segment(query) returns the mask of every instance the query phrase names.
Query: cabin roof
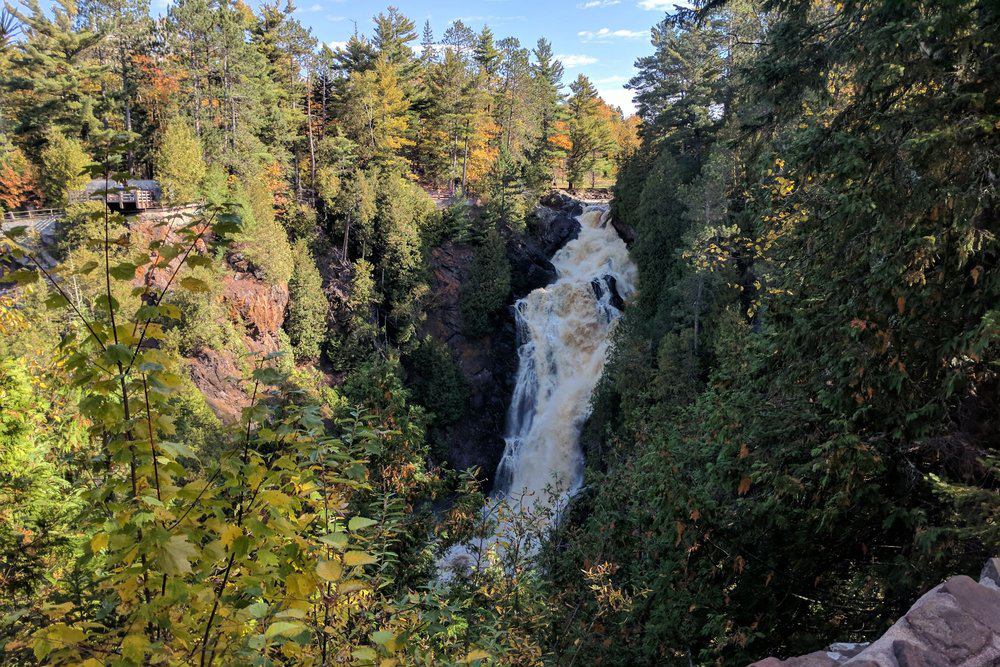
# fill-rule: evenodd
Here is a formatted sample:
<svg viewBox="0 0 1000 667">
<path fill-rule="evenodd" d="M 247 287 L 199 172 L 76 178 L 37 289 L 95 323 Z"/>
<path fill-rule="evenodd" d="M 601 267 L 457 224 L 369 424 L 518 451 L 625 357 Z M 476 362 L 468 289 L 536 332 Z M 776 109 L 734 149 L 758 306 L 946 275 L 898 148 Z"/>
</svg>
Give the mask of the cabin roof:
<svg viewBox="0 0 1000 667">
<path fill-rule="evenodd" d="M 87 183 L 83 190 L 85 194 L 93 194 L 99 191 L 104 190 L 119 189 L 125 187 L 120 183 L 113 180 L 107 181 L 103 178 L 94 179 Z M 129 179 L 126 186 L 133 189 L 149 191 L 159 193 L 161 189 L 158 181 L 150 179 Z"/>
</svg>

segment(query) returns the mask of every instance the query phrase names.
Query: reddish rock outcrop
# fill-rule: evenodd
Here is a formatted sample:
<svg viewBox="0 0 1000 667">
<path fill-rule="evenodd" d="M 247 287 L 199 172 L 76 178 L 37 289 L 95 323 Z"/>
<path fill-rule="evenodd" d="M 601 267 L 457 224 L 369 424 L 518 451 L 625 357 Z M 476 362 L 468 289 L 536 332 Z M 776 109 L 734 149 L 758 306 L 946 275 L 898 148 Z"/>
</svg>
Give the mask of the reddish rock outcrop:
<svg viewBox="0 0 1000 667">
<path fill-rule="evenodd" d="M 833 645 L 826 650 L 799 657 L 782 660 L 772 657 L 755 663 L 749 667 L 993 667 L 1000 665 L 1000 559 L 994 558 L 988 562 L 978 582 L 966 576 L 953 577 L 922 596 L 905 615 L 880 638 L 869 645 Z"/>
<path fill-rule="evenodd" d="M 237 251 L 229 259 L 226 273 L 222 276 L 221 297 L 225 312 L 243 335 L 243 347 L 253 355 L 265 355 L 280 349 L 279 333 L 285 318 L 289 295 L 287 286 L 271 284 L 261 279 Z M 220 419 L 230 422 L 237 421 L 250 401 L 247 377 L 249 367 L 240 357 L 244 350 L 218 350 L 203 348 L 187 358 L 188 371 L 195 386 L 203 393 L 208 404 Z M 130 233 L 134 243 L 147 245 L 154 240 L 177 240 L 171 231 L 188 223 L 197 210 L 197 206 L 177 209 L 145 212 L 129 219 Z M 180 259 L 176 258 L 151 276 L 153 287 L 163 288 Z M 207 249 L 203 240 L 196 249 L 201 253 Z"/>
</svg>

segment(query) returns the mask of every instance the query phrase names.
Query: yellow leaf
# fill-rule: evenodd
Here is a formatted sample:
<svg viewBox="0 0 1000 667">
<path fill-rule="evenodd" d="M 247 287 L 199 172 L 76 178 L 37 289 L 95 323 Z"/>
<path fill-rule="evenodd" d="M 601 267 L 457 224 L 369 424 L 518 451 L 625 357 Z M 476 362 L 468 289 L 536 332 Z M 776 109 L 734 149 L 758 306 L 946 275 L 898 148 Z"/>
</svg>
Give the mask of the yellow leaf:
<svg viewBox="0 0 1000 667">
<path fill-rule="evenodd" d="M 477 649 L 472 651 L 465 657 L 464 662 L 472 662 L 478 660 L 482 660 L 490 657 L 489 653 L 481 649 Z"/>
<path fill-rule="evenodd" d="M 279 491 L 271 490 L 261 492 L 260 497 L 269 505 L 275 506 L 281 509 L 286 509 L 290 506 L 292 501 L 289 496 Z"/>
<path fill-rule="evenodd" d="M 109 542 L 109 535 L 105 532 L 101 532 L 93 536 L 90 542 L 91 552 L 95 554 L 99 552 L 107 546 Z"/>
<path fill-rule="evenodd" d="M 344 561 L 347 566 L 357 566 L 371 564 L 377 562 L 377 558 L 364 552 L 354 551 L 347 551 L 344 556 Z"/>
<path fill-rule="evenodd" d="M 338 593 L 344 594 L 356 592 L 364 590 L 368 588 L 367 584 L 358 580 L 348 580 L 338 585 Z"/>
<path fill-rule="evenodd" d="M 130 634 L 125 637 L 122 642 L 122 656 L 135 663 L 142 663 L 148 643 L 146 637 L 140 634 Z"/>
<path fill-rule="evenodd" d="M 318 575 L 323 579 L 327 581 L 337 581 L 340 579 L 342 571 L 342 567 L 338 562 L 326 560 L 321 560 L 317 562 L 316 570 Z"/>
<path fill-rule="evenodd" d="M 223 526 L 220 532 L 220 540 L 225 547 L 229 547 L 233 544 L 234 540 L 242 535 L 242 529 L 236 525 L 231 524 Z"/>
</svg>

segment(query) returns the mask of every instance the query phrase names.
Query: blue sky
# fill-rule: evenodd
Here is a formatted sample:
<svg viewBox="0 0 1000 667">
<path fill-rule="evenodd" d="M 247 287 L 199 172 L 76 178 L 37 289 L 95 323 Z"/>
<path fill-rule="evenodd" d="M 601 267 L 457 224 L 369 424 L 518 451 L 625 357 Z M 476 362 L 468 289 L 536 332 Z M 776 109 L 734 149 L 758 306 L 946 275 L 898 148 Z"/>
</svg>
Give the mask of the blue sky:
<svg viewBox="0 0 1000 667">
<path fill-rule="evenodd" d="M 533 46 L 539 37 L 547 37 L 566 68 L 566 84 L 582 72 L 592 79 L 606 101 L 622 107 L 626 114 L 634 111 L 630 92 L 622 87 L 634 73 L 633 64 L 637 58 L 650 52 L 649 29 L 674 7 L 675 0 L 397 0 L 393 4 L 416 23 L 419 33 L 425 19 L 430 19 L 436 38 L 440 38 L 450 23 L 458 18 L 477 31 L 488 23 L 498 39 L 507 36 L 517 37 L 523 45 Z M 371 34 L 371 18 L 387 6 L 371 0 L 298 0 L 296 5 L 300 21 L 311 27 L 316 37 L 327 43 L 343 42 L 353 33 L 355 22 L 360 33 Z"/>
</svg>

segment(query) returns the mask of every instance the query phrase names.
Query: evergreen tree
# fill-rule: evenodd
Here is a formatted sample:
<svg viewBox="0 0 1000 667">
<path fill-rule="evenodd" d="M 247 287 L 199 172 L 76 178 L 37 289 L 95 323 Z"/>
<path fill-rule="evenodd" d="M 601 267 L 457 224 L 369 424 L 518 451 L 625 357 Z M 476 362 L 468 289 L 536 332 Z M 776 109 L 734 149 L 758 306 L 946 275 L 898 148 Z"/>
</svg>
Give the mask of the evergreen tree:
<svg viewBox="0 0 1000 667">
<path fill-rule="evenodd" d="M 29 149 L 32 157 L 37 157 L 44 145 L 48 128 L 53 127 L 71 139 L 88 140 L 99 127 L 97 118 L 102 66 L 88 58 L 89 51 L 101 41 L 101 36 L 87 30 L 77 30 L 72 26 L 78 10 L 72 0 L 59 0 L 49 19 L 36 0 L 26 0 L 27 13 L 11 9 L 12 13 L 21 24 L 25 39 L 19 42 L 9 58 L 10 65 L 0 76 L 0 84 L 10 97 L 9 103 L 17 123 L 14 130 Z"/>
<path fill-rule="evenodd" d="M 490 227 L 486 232 L 477 250 L 470 274 L 462 285 L 460 296 L 460 306 L 464 331 L 470 336 L 475 337 L 487 334 L 492 328 L 494 315 L 505 303 L 510 291 L 510 267 L 503 240 L 494 228 Z"/>
<path fill-rule="evenodd" d="M 561 103 L 563 99 L 562 95 L 564 68 L 561 62 L 555 59 L 550 42 L 544 38 L 540 38 L 533 52 L 534 58 L 531 68 L 533 88 L 532 95 L 538 107 L 537 111 L 539 120 L 538 134 L 528 154 L 526 180 L 530 189 L 537 192 L 543 189 L 552 181 L 555 164 L 565 157 L 565 150 L 552 140 L 557 132 L 557 123 L 564 115 Z"/>
<path fill-rule="evenodd" d="M 427 19 L 424 24 L 421 43 L 421 60 L 423 65 L 426 66 L 434 62 L 436 58 L 436 51 L 433 30 L 429 19 Z"/>
<path fill-rule="evenodd" d="M 568 99 L 570 151 L 567 160 L 567 176 L 571 190 L 580 185 L 588 174 L 593 178 L 595 173 L 612 148 L 613 137 L 611 135 L 609 122 L 595 88 L 585 75 L 581 74 L 570 86 L 573 95 Z"/>
<path fill-rule="evenodd" d="M 289 283 L 289 302 L 285 328 L 293 345 L 296 358 L 301 360 L 316 359 L 320 354 L 322 344 L 326 337 L 326 326 L 329 304 L 323 290 L 322 279 L 306 241 L 301 240 L 295 244 L 293 251 L 294 268 Z"/>
<path fill-rule="evenodd" d="M 492 225 L 501 225 L 523 232 L 526 211 L 526 204 L 523 191 L 522 168 L 505 146 L 501 146 L 498 156 L 487 178 L 486 220 Z"/>
<path fill-rule="evenodd" d="M 375 161 L 381 164 L 391 164 L 399 161 L 401 150 L 412 143 L 407 137 L 409 126 L 408 114 L 409 103 L 399 80 L 397 70 L 385 56 L 379 56 L 372 69 L 352 73 L 346 85 L 341 103 L 346 134 L 358 145 L 359 156 L 365 161 Z"/>
<path fill-rule="evenodd" d="M 152 128 L 138 116 L 141 108 L 138 103 L 140 76 L 138 70 L 138 57 L 148 53 L 152 45 L 152 22 L 149 16 L 149 0 L 82 0 L 78 23 L 94 33 L 104 37 L 94 48 L 97 62 L 108 71 L 102 82 L 102 92 L 114 107 L 121 121 L 113 123 L 127 134 L 135 133 L 140 134 L 148 141 L 152 135 Z M 137 156 L 130 149 L 125 167 L 128 172 L 135 173 Z"/>
</svg>

